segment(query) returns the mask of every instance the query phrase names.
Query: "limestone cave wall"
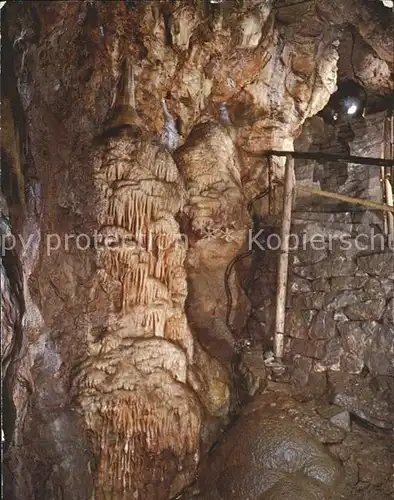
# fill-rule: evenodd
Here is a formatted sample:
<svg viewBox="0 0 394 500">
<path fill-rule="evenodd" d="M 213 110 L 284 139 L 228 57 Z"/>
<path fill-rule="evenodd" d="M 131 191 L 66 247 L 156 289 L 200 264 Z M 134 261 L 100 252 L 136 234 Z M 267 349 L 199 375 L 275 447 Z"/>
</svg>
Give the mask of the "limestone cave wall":
<svg viewBox="0 0 394 500">
<path fill-rule="evenodd" d="M 1 199 L 2 303 L 2 392 L 4 411 L 4 489 L 8 499 L 162 499 L 188 497 L 199 471 L 204 478 L 203 460 L 233 419 L 253 395 L 264 390 L 267 380 L 265 352 L 270 348 L 272 309 L 261 291 L 271 290 L 267 271 L 274 269 L 275 258 L 250 251 L 248 236 L 267 215 L 279 215 L 284 159 L 262 159 L 260 152 L 268 149 L 291 150 L 305 123 L 323 109 L 336 87 L 342 41 L 348 29 L 355 30 L 364 53 L 355 65 L 369 87 L 385 95 L 392 89 L 386 80 L 391 67 L 392 41 L 384 12 L 353 0 L 342 2 L 230 1 L 9 2 L 2 8 L 2 195 Z M 335 335 L 315 338 L 296 324 L 296 335 L 288 335 L 295 369 L 303 380 L 349 361 L 346 373 L 357 376 L 365 364 L 374 376 L 392 336 L 392 273 L 385 276 L 385 286 L 374 287 L 376 275 L 393 260 L 385 254 L 369 264 L 351 262 L 336 282 L 333 275 L 303 276 L 317 259 L 310 254 L 297 282 L 306 283 L 296 300 L 305 300 L 305 314 L 313 325 L 330 324 Z M 261 464 L 265 471 L 253 498 L 278 498 L 301 473 L 300 490 L 326 496 L 343 482 L 340 462 L 322 445 L 342 442 L 321 439 L 270 423 L 273 437 L 267 449 L 279 447 L 283 433 L 288 434 L 287 450 L 295 446 L 300 451 L 290 468 Z M 235 499 L 241 490 L 223 483 L 217 489 L 216 476 L 199 483 L 210 498 Z M 325 348 L 323 356 L 297 351 L 300 341 L 314 349 Z M 260 417 L 248 440 L 263 432 Z M 326 277 L 330 290 L 313 290 Z M 332 310 L 342 308 L 346 317 L 331 318 Z M 378 71 L 370 75 L 366 57 L 375 63 Z M 247 461 L 239 485 L 249 481 Z M 273 196 L 260 196 L 274 184 Z M 321 305 L 311 307 L 309 296 Z M 264 402 L 257 412 L 268 410 Z"/>
</svg>

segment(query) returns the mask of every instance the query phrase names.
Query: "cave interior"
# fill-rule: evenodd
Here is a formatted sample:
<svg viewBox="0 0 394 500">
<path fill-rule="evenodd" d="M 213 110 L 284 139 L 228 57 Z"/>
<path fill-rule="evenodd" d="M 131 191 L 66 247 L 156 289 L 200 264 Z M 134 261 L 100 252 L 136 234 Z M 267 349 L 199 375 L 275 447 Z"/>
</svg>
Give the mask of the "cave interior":
<svg viewBox="0 0 394 500">
<path fill-rule="evenodd" d="M 394 49 L 394 4 L 392 0 L 84 0 L 76 1 L 1 1 L 1 180 L 0 203 L 1 295 L 2 498 L 9 500 L 388 500 L 394 497 Z"/>
</svg>

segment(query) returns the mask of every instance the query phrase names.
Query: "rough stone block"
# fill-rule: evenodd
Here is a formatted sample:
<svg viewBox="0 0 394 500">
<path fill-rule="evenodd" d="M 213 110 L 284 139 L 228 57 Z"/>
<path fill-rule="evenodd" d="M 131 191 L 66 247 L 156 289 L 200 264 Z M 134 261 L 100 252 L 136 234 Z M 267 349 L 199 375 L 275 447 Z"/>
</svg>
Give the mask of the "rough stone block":
<svg viewBox="0 0 394 500">
<path fill-rule="evenodd" d="M 388 252 L 377 253 L 358 257 L 357 261 L 358 265 L 361 269 L 365 271 L 369 274 L 373 276 L 378 276 L 382 278 L 387 278 L 394 279 L 394 251 L 386 251 Z"/>
<path fill-rule="evenodd" d="M 293 267 L 293 273 L 303 278 L 314 280 L 321 278 L 326 278 L 331 276 L 331 263 L 328 258 L 325 260 L 318 263 L 305 266 L 297 266 Z"/>
<path fill-rule="evenodd" d="M 357 269 L 356 263 L 352 260 L 348 260 L 348 257 L 343 255 L 334 255 L 331 263 L 332 267 L 331 274 L 332 277 L 354 276 Z"/>
<path fill-rule="evenodd" d="M 394 280 L 392 279 L 384 278 L 380 278 L 380 282 L 381 286 L 384 290 L 386 297 L 390 297 L 388 298 L 394 297 Z"/>
<path fill-rule="evenodd" d="M 349 412 L 345 410 L 346 411 L 341 411 L 332 417 L 331 416 L 330 422 L 348 432 L 350 432 L 351 428 L 351 423 L 350 416 Z"/>
<path fill-rule="evenodd" d="M 381 328 L 381 324 L 375 321 L 364 321 L 360 324 L 368 337 L 372 338 L 376 336 L 379 332 Z"/>
<path fill-rule="evenodd" d="M 345 310 L 345 314 L 352 320 L 358 321 L 369 320 L 380 320 L 385 310 L 386 303 L 385 299 L 381 299 L 373 300 L 368 300 L 364 302 L 360 302 L 349 305 Z"/>
<path fill-rule="evenodd" d="M 343 339 L 347 339 L 349 337 L 355 337 L 355 345 L 358 345 L 362 341 L 364 341 L 367 336 L 367 334 L 363 328 L 363 323 L 359 322 L 347 321 L 345 322 L 338 322 L 336 325 L 340 334 Z"/>
<path fill-rule="evenodd" d="M 365 292 L 361 290 L 346 290 L 340 293 L 333 291 L 326 296 L 324 306 L 324 310 L 331 311 L 344 308 L 351 305 L 364 302 L 366 298 Z"/>
<path fill-rule="evenodd" d="M 343 354 L 343 350 L 342 343 L 340 338 L 334 338 L 325 343 L 325 354 L 320 359 L 319 363 L 317 364 L 321 371 L 325 369 L 336 371 L 339 371 L 340 367 L 340 361 Z"/>
<path fill-rule="evenodd" d="M 378 278 L 369 278 L 366 282 L 364 288 L 366 292 L 366 296 L 370 299 L 374 299 L 385 298 L 389 297 L 392 287 L 394 288 L 392 281 L 387 278 L 383 280 Z"/>
<path fill-rule="evenodd" d="M 343 350 L 344 350 L 343 355 L 341 358 L 341 369 L 346 372 L 356 374 L 361 372 L 365 363 L 365 352 L 367 347 L 366 345 L 368 337 L 367 332 L 362 327 L 362 323 L 353 322 L 347 321 L 349 322 L 339 322 L 337 325 L 339 331 L 341 335 Z"/>
<path fill-rule="evenodd" d="M 327 244 L 320 237 L 319 239 L 315 238 L 309 243 L 305 245 L 305 247 L 298 250 L 297 255 L 300 263 L 308 265 L 318 263 L 322 261 L 327 258 L 328 254 L 326 248 Z M 322 236 L 320 235 L 314 235 L 317 236 Z"/>
<path fill-rule="evenodd" d="M 285 321 L 286 329 L 286 335 L 295 338 L 308 339 L 308 323 L 304 315 L 304 311 L 297 309 L 287 311 Z"/>
<path fill-rule="evenodd" d="M 341 277 L 336 277 L 332 278 L 331 285 L 333 291 L 340 291 L 349 290 L 362 289 L 369 278 L 366 276 L 352 276 L 348 277 L 343 276 Z"/>
<path fill-rule="evenodd" d="M 316 291 L 320 291 L 329 292 L 331 288 L 331 286 L 328 279 L 324 278 L 319 278 L 313 282 L 313 290 Z"/>
<path fill-rule="evenodd" d="M 309 325 L 310 325 L 314 317 L 316 316 L 317 312 L 316 310 L 303 310 L 303 315 L 308 324 Z"/>
<path fill-rule="evenodd" d="M 355 238 L 348 238 L 346 239 L 336 239 L 332 240 L 330 248 L 332 254 L 339 256 L 339 255 L 343 257 L 348 260 L 348 259 L 352 259 L 358 255 L 361 251 L 358 243 Z M 355 215 L 349 214 L 351 219 Z"/>
<path fill-rule="evenodd" d="M 325 341 L 310 341 L 302 339 L 291 339 L 289 345 L 289 352 L 295 354 L 299 354 L 306 357 L 318 359 L 322 359 L 325 354 Z"/>
<path fill-rule="evenodd" d="M 317 263 L 305 266 L 295 266 L 293 269 L 294 274 L 306 279 L 315 280 L 321 278 L 339 277 L 346 276 L 355 276 L 357 269 L 357 267 L 354 261 L 350 260 L 345 255 L 334 255 L 334 256 Z"/>
<path fill-rule="evenodd" d="M 321 310 L 316 315 L 313 320 L 309 331 L 309 335 L 311 339 L 324 339 L 331 338 L 335 337 L 336 333 L 336 327 L 334 319 L 334 313 Z"/>
<path fill-rule="evenodd" d="M 305 294 L 293 296 L 291 298 L 291 303 L 290 301 L 291 307 L 298 309 L 316 309 L 318 310 L 323 308 L 324 301 L 326 294 L 323 292 L 311 292 Z"/>
<path fill-rule="evenodd" d="M 394 376 L 394 325 L 389 326 L 377 325 L 375 335 L 371 338 L 365 353 L 365 363 L 372 375 L 387 375 Z"/>
<path fill-rule="evenodd" d="M 313 363 L 313 359 L 299 355 L 295 355 L 293 358 L 293 368 L 291 374 L 291 380 L 295 385 L 299 387 L 303 387 L 307 385 L 309 380 L 309 375 L 312 369 Z"/>
<path fill-rule="evenodd" d="M 363 420 L 379 427 L 392 430 L 394 423 L 394 417 L 391 406 L 387 399 L 382 393 L 377 392 L 371 386 L 371 381 L 368 379 L 362 379 L 358 376 L 352 376 L 356 378 L 348 379 L 343 390 L 337 390 L 334 385 L 334 392 L 333 403 L 353 413 Z M 336 374 L 342 378 L 343 374 Z M 331 384 L 334 381 L 330 379 Z"/>
<path fill-rule="evenodd" d="M 296 294 L 297 293 L 306 293 L 312 291 L 312 285 L 310 281 L 310 280 L 305 279 L 298 276 L 294 276 L 290 278 L 288 288 L 289 292 Z"/>
<path fill-rule="evenodd" d="M 389 300 L 389 301 L 384 312 L 382 319 L 384 325 L 392 325 L 394 322 L 394 298 L 393 298 Z"/>
<path fill-rule="evenodd" d="M 334 314 L 334 320 L 337 321 L 344 322 L 349 321 L 349 318 L 342 312 L 344 311 L 335 311 Z"/>
</svg>

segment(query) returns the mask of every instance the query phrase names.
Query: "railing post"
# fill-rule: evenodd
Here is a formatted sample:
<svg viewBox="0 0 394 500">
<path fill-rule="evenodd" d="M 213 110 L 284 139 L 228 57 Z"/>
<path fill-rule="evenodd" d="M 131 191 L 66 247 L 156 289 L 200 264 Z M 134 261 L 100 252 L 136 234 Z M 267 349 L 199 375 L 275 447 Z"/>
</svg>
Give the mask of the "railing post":
<svg viewBox="0 0 394 500">
<path fill-rule="evenodd" d="M 276 313 L 274 344 L 274 354 L 275 358 L 280 359 L 283 357 L 284 345 L 285 314 L 287 290 L 289 251 L 289 240 L 291 225 L 291 217 L 295 182 L 294 167 L 294 160 L 292 156 L 288 155 L 286 161 L 282 220 L 281 233 L 281 242 L 277 280 L 277 290 Z"/>
<path fill-rule="evenodd" d="M 388 206 L 393 207 L 393 192 L 392 185 L 389 178 L 387 176 L 385 179 L 386 201 Z M 394 214 L 389 212 L 387 215 L 388 219 L 387 218 L 388 223 L 387 226 L 389 240 L 391 244 L 394 238 Z"/>
<path fill-rule="evenodd" d="M 386 192 L 385 171 L 385 167 L 380 167 L 380 174 L 381 192 L 382 203 L 383 205 L 386 201 Z M 384 210 L 383 215 L 383 229 L 384 235 L 388 236 L 388 214 Z M 382 151 L 382 157 L 384 157 L 384 146 L 383 144 Z"/>
</svg>

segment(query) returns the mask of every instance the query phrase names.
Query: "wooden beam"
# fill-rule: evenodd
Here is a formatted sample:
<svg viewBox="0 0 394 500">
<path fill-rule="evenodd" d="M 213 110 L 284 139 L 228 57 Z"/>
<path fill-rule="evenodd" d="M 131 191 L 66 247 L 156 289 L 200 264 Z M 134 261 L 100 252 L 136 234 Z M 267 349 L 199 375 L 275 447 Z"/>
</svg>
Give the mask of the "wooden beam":
<svg viewBox="0 0 394 500">
<path fill-rule="evenodd" d="M 297 185 L 296 188 L 299 191 L 322 197 L 328 198 L 353 204 L 361 205 L 371 209 L 376 210 L 394 213 L 394 207 L 387 205 L 364 199 L 352 197 L 335 193 L 324 191 L 319 189 L 301 185 Z"/>
<path fill-rule="evenodd" d="M 289 238 L 291 226 L 291 216 L 294 193 L 295 178 L 294 171 L 294 159 L 289 155 L 286 160 L 284 190 L 283 207 L 281 233 L 281 243 L 279 259 L 277 282 L 277 291 L 275 329 L 274 338 L 274 357 L 279 360 L 283 359 L 284 344 L 285 314 L 287 290 L 289 254 Z"/>
<path fill-rule="evenodd" d="M 394 166 L 394 159 L 388 159 L 364 157 L 320 152 L 309 152 L 287 151 L 266 150 L 259 153 L 252 153 L 252 156 L 289 156 L 289 155 L 296 159 L 315 160 L 323 162 L 334 161 L 339 161 L 363 165 L 376 166 L 384 166 L 389 167 Z"/>
</svg>

